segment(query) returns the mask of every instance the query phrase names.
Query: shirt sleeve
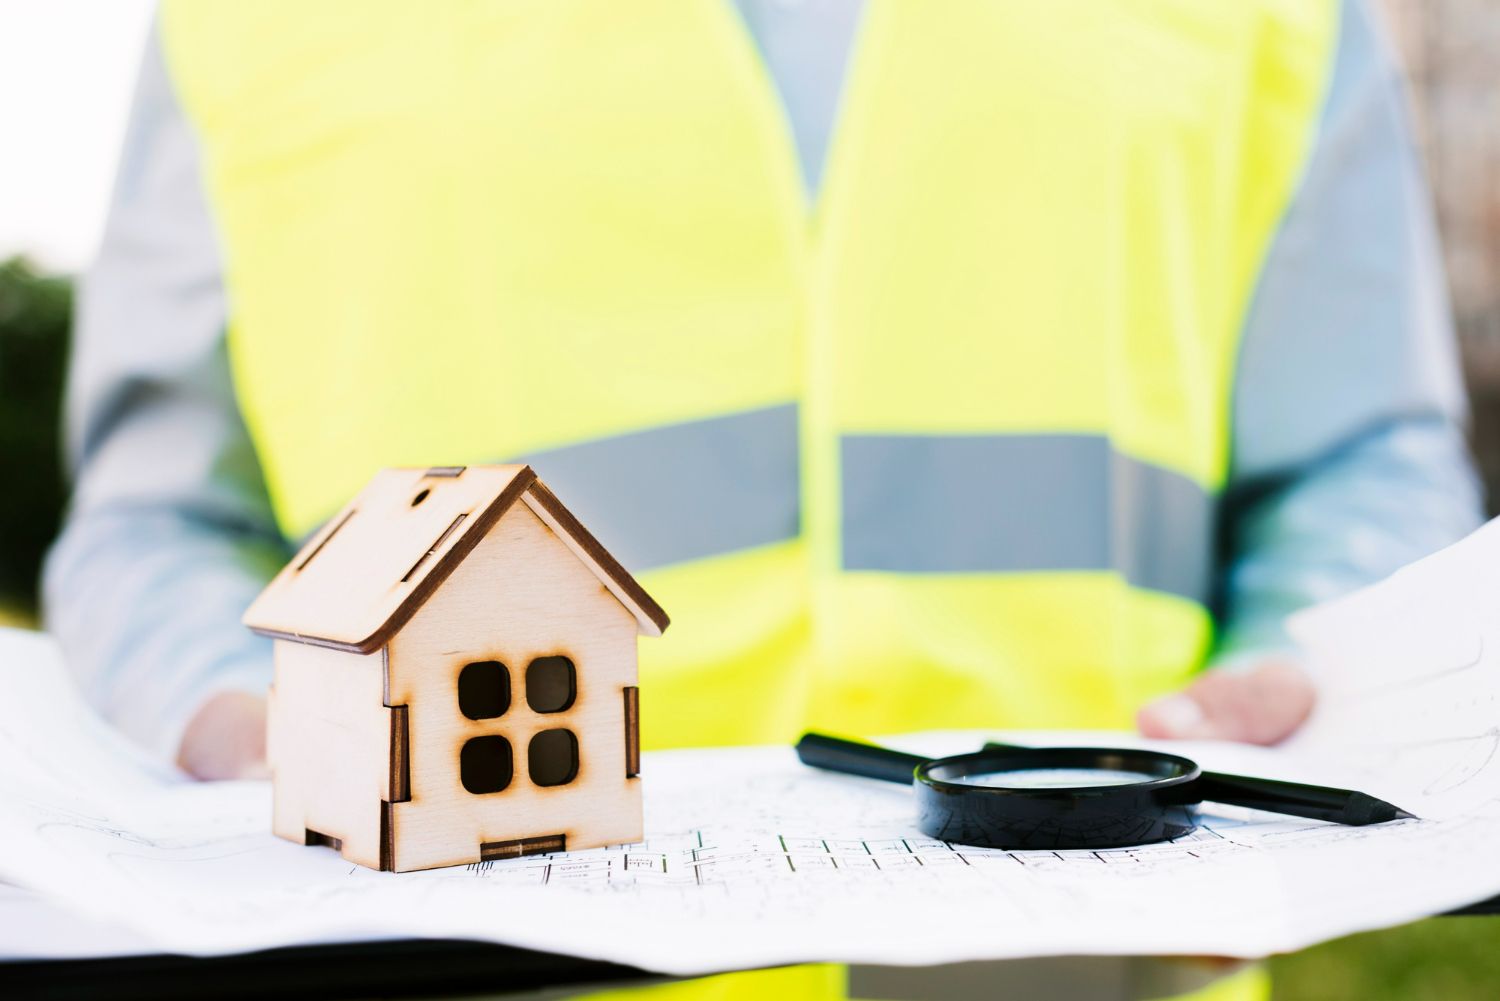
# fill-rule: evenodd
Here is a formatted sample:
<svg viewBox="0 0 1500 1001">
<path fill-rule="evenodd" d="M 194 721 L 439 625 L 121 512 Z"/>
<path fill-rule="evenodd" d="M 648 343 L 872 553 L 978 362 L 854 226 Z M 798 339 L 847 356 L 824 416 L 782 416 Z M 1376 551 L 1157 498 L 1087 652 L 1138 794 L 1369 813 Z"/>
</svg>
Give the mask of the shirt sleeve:
<svg viewBox="0 0 1500 1001">
<path fill-rule="evenodd" d="M 240 614 L 289 553 L 272 515 L 266 489 L 231 387 L 224 338 L 226 309 L 215 237 L 204 199 L 195 138 L 177 105 L 154 27 L 143 58 L 113 197 L 98 258 L 81 284 L 66 412 L 69 459 L 76 482 L 71 509 L 44 571 L 44 614 L 87 698 L 123 731 L 166 756 L 174 756 L 187 721 L 208 696 L 227 688 L 264 692 L 271 676 L 270 643 L 242 627 Z"/>
<path fill-rule="evenodd" d="M 1360 0 L 1345 0 L 1337 60 L 1316 142 L 1301 185 L 1270 251 L 1244 333 L 1236 389 L 1232 470 L 1224 507 L 1221 658 L 1287 645 L 1282 620 L 1292 611 L 1370 583 L 1468 533 L 1482 521 L 1481 494 L 1463 436 L 1467 413 L 1429 197 L 1408 126 L 1403 83 L 1371 13 Z"/>
</svg>

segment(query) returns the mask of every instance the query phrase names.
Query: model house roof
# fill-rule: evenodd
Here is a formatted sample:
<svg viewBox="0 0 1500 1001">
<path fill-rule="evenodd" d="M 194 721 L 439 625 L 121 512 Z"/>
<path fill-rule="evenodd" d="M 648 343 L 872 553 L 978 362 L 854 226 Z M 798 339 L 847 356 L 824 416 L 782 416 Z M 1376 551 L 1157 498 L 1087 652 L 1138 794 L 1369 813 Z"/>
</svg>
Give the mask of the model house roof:
<svg viewBox="0 0 1500 1001">
<path fill-rule="evenodd" d="M 635 617 L 642 633 L 658 636 L 670 621 L 662 609 L 536 477 L 529 465 L 382 469 L 359 495 L 320 529 L 252 604 L 242 621 L 253 630 L 264 635 L 367 654 L 385 645 L 509 509 L 520 501 L 533 511 Z"/>
</svg>

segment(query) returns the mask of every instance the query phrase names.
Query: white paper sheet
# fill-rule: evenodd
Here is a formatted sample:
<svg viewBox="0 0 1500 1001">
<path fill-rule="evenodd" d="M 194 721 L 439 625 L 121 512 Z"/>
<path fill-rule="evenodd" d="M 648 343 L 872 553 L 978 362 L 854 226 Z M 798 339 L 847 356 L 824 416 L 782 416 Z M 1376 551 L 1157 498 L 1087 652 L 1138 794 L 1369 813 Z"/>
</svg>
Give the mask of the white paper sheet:
<svg viewBox="0 0 1500 1001">
<path fill-rule="evenodd" d="M 1356 597 L 1303 615 L 1295 626 L 1326 696 L 1306 731 L 1290 747 L 1273 751 L 1219 744 L 1172 745 L 1217 770 L 1358 785 L 1416 813 L 1423 819 L 1355 829 L 1218 806 L 1206 811 L 1202 830 L 1173 844 L 1102 852 L 1001 852 L 927 841 L 914 827 L 910 792 L 897 786 L 807 770 L 783 747 L 647 754 L 647 839 L 643 844 L 409 874 L 375 874 L 346 863 L 328 848 L 301 848 L 269 836 L 269 789 L 260 783 L 193 785 L 153 766 L 83 709 L 49 642 L 32 634 L 0 632 L 0 671 L 8 697 L 0 706 L 0 876 L 97 918 L 124 925 L 164 950 L 210 953 L 306 942 L 402 935 L 480 938 L 687 974 L 808 960 L 917 964 L 1055 954 L 1207 954 L 1258 956 L 1427 915 L 1500 893 L 1500 542 L 1494 527 Z M 899 743 L 932 754 L 972 749 L 984 733 L 914 735 Z M 1010 734 L 1028 742 L 1138 743 L 1124 734 Z"/>
</svg>

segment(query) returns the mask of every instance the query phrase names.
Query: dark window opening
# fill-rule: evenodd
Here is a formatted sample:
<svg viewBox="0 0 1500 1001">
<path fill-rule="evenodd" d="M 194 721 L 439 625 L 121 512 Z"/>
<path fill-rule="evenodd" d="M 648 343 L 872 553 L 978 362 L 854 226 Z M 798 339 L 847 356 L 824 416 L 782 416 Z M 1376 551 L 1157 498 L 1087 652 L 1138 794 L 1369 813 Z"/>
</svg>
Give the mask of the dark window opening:
<svg viewBox="0 0 1500 1001">
<path fill-rule="evenodd" d="M 472 794 L 485 794 L 503 791 L 510 783 L 513 772 L 513 759 L 511 745 L 503 736 L 488 735 L 469 739 L 462 747 L 460 757 L 461 780 L 465 789 Z"/>
<path fill-rule="evenodd" d="M 538 786 L 558 786 L 570 783 L 577 775 L 579 764 L 577 739 L 571 731 L 564 729 L 553 729 L 539 732 L 531 739 L 528 750 L 528 768 L 531 781 Z"/>
<path fill-rule="evenodd" d="M 414 497 L 410 503 L 410 507 L 415 507 L 421 504 L 430 494 L 430 490 L 427 488 L 422 488 Z"/>
<path fill-rule="evenodd" d="M 554 713 L 564 711 L 572 706 L 576 697 L 576 672 L 573 662 L 565 656 L 547 656 L 534 659 L 526 669 L 525 682 L 527 702 L 531 709 L 539 713 Z"/>
<path fill-rule="evenodd" d="M 491 660 L 467 664 L 460 673 L 458 680 L 458 699 L 460 709 L 464 716 L 472 720 L 492 719 L 502 715 L 508 710 L 510 703 L 510 682 L 508 669 L 500 662 Z"/>
</svg>

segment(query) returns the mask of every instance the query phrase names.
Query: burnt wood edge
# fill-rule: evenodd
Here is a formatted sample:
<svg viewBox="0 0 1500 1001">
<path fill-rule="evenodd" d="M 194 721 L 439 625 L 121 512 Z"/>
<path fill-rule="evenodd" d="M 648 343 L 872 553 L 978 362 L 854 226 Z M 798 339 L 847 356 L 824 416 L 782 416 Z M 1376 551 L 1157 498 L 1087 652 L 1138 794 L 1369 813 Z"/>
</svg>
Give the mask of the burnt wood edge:
<svg viewBox="0 0 1500 1001">
<path fill-rule="evenodd" d="M 390 707 L 389 768 L 389 784 L 388 803 L 408 802 L 411 798 L 410 787 L 410 752 L 409 707 L 404 705 Z"/>
<path fill-rule="evenodd" d="M 480 862 L 514 859 L 539 854 L 566 852 L 566 834 L 559 833 L 550 835 L 496 842 L 484 842 L 479 845 Z"/>
<path fill-rule="evenodd" d="M 630 686 L 623 689 L 625 736 L 625 770 L 627 778 L 637 778 L 640 772 L 639 703 L 639 690 L 637 686 Z"/>
<path fill-rule="evenodd" d="M 383 800 L 380 802 L 379 821 L 379 871 L 394 871 L 394 835 L 393 812 L 391 803 Z"/>
<path fill-rule="evenodd" d="M 352 500 L 344 510 L 328 523 L 321 532 L 295 555 L 289 565 L 293 568 L 293 573 L 301 573 L 334 537 L 351 519 L 357 510 Z"/>
<path fill-rule="evenodd" d="M 245 624 L 255 633 L 273 638 L 348 652 L 369 654 L 386 645 L 487 534 L 500 518 L 536 480 L 536 472 L 529 466 L 522 466 L 505 488 L 474 517 L 472 525 L 460 534 L 452 546 L 417 583 L 378 629 L 360 642 L 346 642 Z"/>
<path fill-rule="evenodd" d="M 246 609 L 240 621 L 253 632 L 263 635 L 298 639 L 295 633 L 274 632 L 254 625 L 248 620 L 266 593 L 288 578 L 297 576 L 356 513 L 356 497 L 333 515 L 296 550 L 282 569 L 278 571 Z"/>
<path fill-rule="evenodd" d="M 534 474 L 527 488 L 532 496 L 559 524 L 619 587 L 646 618 L 654 624 L 659 632 L 664 632 L 670 623 L 668 615 L 634 578 L 572 514 L 550 490 Z"/>
<path fill-rule="evenodd" d="M 342 850 L 342 839 L 321 833 L 310 828 L 304 828 L 304 846 L 319 846 L 328 847 L 337 852 Z"/>
</svg>

